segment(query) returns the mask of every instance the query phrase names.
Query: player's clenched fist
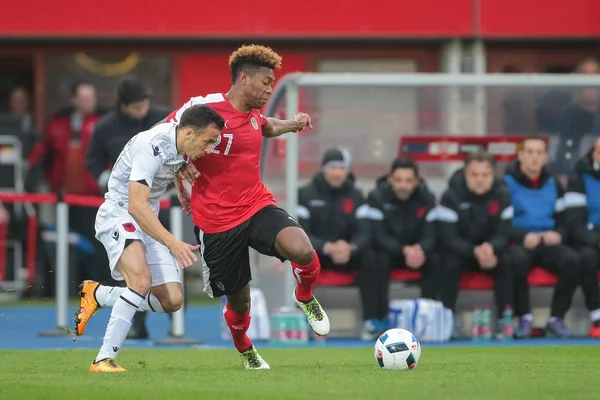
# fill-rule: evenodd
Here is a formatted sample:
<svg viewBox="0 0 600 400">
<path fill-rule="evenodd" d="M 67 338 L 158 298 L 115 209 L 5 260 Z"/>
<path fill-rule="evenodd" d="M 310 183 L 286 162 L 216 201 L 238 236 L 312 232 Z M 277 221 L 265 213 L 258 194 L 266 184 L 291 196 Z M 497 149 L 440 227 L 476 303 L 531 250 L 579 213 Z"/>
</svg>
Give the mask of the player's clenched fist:
<svg viewBox="0 0 600 400">
<path fill-rule="evenodd" d="M 197 257 L 194 252 L 198 250 L 200 246 L 198 245 L 191 245 L 180 241 L 176 241 L 169 245 L 168 248 L 172 255 L 183 269 L 190 266 L 196 261 L 197 261 Z"/>
<path fill-rule="evenodd" d="M 297 131 L 301 131 L 308 127 L 308 128 L 313 129 L 311 117 L 308 114 L 304 113 L 299 113 L 295 115 L 294 120 L 298 123 L 299 127 L 298 127 Z"/>
<path fill-rule="evenodd" d="M 190 163 L 186 163 L 179 169 L 178 173 L 178 177 L 181 181 L 186 180 L 190 185 L 194 185 L 194 184 L 196 180 L 200 175 L 199 171 L 198 171 L 194 165 Z"/>
</svg>

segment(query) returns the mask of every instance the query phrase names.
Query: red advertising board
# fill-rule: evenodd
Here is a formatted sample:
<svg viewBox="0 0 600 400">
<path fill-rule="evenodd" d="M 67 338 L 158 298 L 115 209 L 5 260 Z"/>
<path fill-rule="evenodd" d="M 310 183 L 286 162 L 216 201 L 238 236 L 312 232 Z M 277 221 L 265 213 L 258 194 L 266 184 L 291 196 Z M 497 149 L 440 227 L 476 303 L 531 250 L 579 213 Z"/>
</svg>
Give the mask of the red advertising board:
<svg viewBox="0 0 600 400">
<path fill-rule="evenodd" d="M 455 37 L 512 38 L 600 38 L 600 0 L 382 0 L 372 4 L 359 0 L 348 0 L 343 3 L 318 0 L 253 2 L 245 0 L 218 1 L 180 0 L 176 2 L 164 0 L 104 0 L 100 2 L 88 2 L 77 0 L 4 0 L 0 17 L 0 38 L 12 37 L 27 38 L 71 37 L 213 38 L 277 38 L 451 38 Z"/>
<path fill-rule="evenodd" d="M 73 36 L 112 37 L 197 38 L 232 37 L 238 38 L 351 37 L 468 37 L 473 30 L 472 0 L 454 0 L 450 2 L 439 0 L 380 0 L 376 6 L 360 0 L 349 0 L 342 2 L 316 0 L 288 1 L 253 1 L 241 0 L 219 1 L 184 0 L 175 1 L 157 0 L 105 0 L 98 2 L 87 2 L 79 0 L 33 0 L 29 1 L 9 0 L 0 14 L 0 36 L 68 37 Z"/>
<path fill-rule="evenodd" d="M 479 4 L 478 17 L 479 23 L 476 29 L 479 35 L 486 38 L 509 38 L 513 37 L 528 38 L 600 38 L 600 1 L 593 0 L 478 0 Z"/>
<path fill-rule="evenodd" d="M 416 161 L 422 162 L 433 161 L 462 161 L 471 153 L 478 151 L 485 151 L 492 155 L 498 161 L 504 162 L 513 160 L 517 155 L 523 140 L 523 136 L 404 136 L 400 138 L 398 156 L 407 156 Z M 543 138 L 548 142 L 548 138 Z"/>
</svg>

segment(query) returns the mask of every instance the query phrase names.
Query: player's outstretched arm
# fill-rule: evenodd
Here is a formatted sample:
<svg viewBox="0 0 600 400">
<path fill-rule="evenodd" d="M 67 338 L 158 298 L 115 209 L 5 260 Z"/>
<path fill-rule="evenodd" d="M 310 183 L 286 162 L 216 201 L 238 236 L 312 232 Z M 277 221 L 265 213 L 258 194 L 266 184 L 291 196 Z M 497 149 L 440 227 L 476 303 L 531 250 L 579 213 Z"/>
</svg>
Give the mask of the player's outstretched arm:
<svg viewBox="0 0 600 400">
<path fill-rule="evenodd" d="M 167 229 L 165 229 L 148 204 L 148 200 L 150 193 L 150 187 L 140 182 L 129 181 L 129 214 L 136 220 L 143 232 L 149 235 L 167 247 L 176 239 Z"/>
<path fill-rule="evenodd" d="M 142 183 L 134 181 L 129 181 L 129 213 L 136 221 L 144 233 L 149 235 L 159 242 L 165 245 L 171 252 L 173 256 L 183 268 L 190 266 L 198 259 L 193 252 L 200 246 L 192 246 L 182 242 L 177 239 L 166 229 L 163 226 L 148 204 L 148 200 L 150 193 L 150 187 Z"/>
<path fill-rule="evenodd" d="M 282 120 L 274 118 L 267 118 L 268 123 L 262 128 L 262 136 L 270 138 L 277 137 L 289 132 L 297 132 L 307 128 L 312 128 L 312 122 L 310 116 L 304 113 L 298 113 L 293 120 Z"/>
</svg>

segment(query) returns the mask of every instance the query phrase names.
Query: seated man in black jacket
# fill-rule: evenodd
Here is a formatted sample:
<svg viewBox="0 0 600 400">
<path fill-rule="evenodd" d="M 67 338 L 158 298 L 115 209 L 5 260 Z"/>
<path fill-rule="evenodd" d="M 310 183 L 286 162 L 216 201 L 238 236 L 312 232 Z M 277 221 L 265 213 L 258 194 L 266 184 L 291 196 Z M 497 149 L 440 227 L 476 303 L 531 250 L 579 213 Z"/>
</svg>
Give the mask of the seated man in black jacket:
<svg viewBox="0 0 600 400">
<path fill-rule="evenodd" d="M 476 271 L 482 271 L 492 274 L 495 283 L 494 292 L 499 318 L 507 307 L 511 307 L 513 296 L 513 285 L 509 259 L 506 252 L 509 242 L 509 233 L 513 210 L 509 193 L 501 181 L 494 177 L 495 160 L 489 153 L 477 152 L 469 155 L 466 160 L 464 169 L 456 172 L 449 182 L 449 187 L 442 197 L 440 205 L 437 209 L 436 216 L 439 226 L 440 239 L 445 250 L 443 280 L 441 286 L 441 299 L 446 308 L 454 310 L 458 295 L 462 268 Z"/>
<path fill-rule="evenodd" d="M 369 245 L 370 237 L 370 223 L 368 219 L 368 207 L 365 203 L 363 195 L 354 185 L 354 181 L 350 171 L 350 157 L 346 149 L 334 148 L 327 151 L 324 155 L 321 169 L 309 184 L 299 189 L 297 215 L 298 221 L 308 235 L 314 248 L 317 252 L 320 260 L 322 269 L 330 269 L 340 271 L 358 271 L 362 268 L 364 252 Z"/>
<path fill-rule="evenodd" d="M 422 271 L 421 294 L 423 298 L 436 299 L 438 276 L 434 272 L 437 265 L 432 254 L 436 241 L 434 217 L 435 197 L 420 179 L 417 165 L 412 159 L 400 158 L 393 162 L 389 173 L 385 178 L 378 181 L 378 186 L 368 195 L 369 213 L 372 224 L 372 244 L 374 253 L 372 264 L 368 266 L 368 273 L 360 277 L 364 281 L 365 291 L 363 300 L 364 304 L 364 325 L 362 335 L 363 340 L 370 340 L 382 330 L 387 329 L 387 322 L 389 302 L 389 276 L 391 268 L 402 267 Z"/>
<path fill-rule="evenodd" d="M 593 338 L 600 338 L 600 291 L 597 274 L 600 263 L 600 139 L 598 139 L 589 153 L 575 164 L 575 170 L 569 177 L 567 190 L 564 197 L 565 203 L 565 217 L 571 242 L 581 257 L 581 280 L 580 284 L 584 295 L 586 306 L 590 313 L 591 324 L 588 335 Z"/>
</svg>

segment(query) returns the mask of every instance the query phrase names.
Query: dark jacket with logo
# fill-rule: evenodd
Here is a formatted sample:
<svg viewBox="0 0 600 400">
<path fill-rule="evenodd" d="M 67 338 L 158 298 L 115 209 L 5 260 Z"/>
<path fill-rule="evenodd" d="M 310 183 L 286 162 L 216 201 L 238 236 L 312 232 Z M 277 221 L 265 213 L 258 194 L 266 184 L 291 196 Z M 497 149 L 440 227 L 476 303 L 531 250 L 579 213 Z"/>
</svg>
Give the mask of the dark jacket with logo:
<svg viewBox="0 0 600 400">
<path fill-rule="evenodd" d="M 407 200 L 401 200 L 397 197 L 388 183 L 386 177 L 381 177 L 376 188 L 368 194 L 369 216 L 372 221 L 372 243 L 375 249 L 382 250 L 396 257 L 401 256 L 404 245 L 410 245 L 419 244 L 425 253 L 431 252 L 436 244 L 435 220 L 434 222 L 435 197 L 428 189 L 424 181 L 420 185 Z"/>
<path fill-rule="evenodd" d="M 565 209 L 565 219 L 571 241 L 575 244 L 593 246 L 597 248 L 600 246 L 600 166 L 595 165 L 594 161 L 590 153 L 588 155 L 577 162 L 575 166 L 575 170 L 569 177 L 568 185 L 566 193 L 564 197 Z"/>
<path fill-rule="evenodd" d="M 464 258 L 472 257 L 475 247 L 485 242 L 491 243 L 496 255 L 508 248 L 511 222 L 513 211 L 511 204 L 510 193 L 500 180 L 496 178 L 490 191 L 482 195 L 476 195 L 468 189 L 464 175 L 464 170 L 460 169 L 452 177 L 449 182 L 449 187 L 443 195 L 440 204 L 437 208 L 436 217 L 438 222 L 440 239 L 445 249 Z"/>
<path fill-rule="evenodd" d="M 151 106 L 145 118 L 141 120 L 135 120 L 117 110 L 113 110 L 100 119 L 96 124 L 86 155 L 85 164 L 88 171 L 97 181 L 104 171 L 111 168 L 121 152 L 126 143 L 134 136 L 139 133 L 149 129 L 168 115 L 170 110 Z"/>
<path fill-rule="evenodd" d="M 527 233 L 534 232 L 557 231 L 566 241 L 567 232 L 564 216 L 564 190 L 560 182 L 550 174 L 547 168 L 542 169 L 538 185 L 534 187 L 532 182 L 521 170 L 519 162 L 515 162 L 508 167 L 504 177 L 504 181 L 510 191 L 514 213 L 511 232 L 511 240 L 518 243 L 522 242 Z"/>
<path fill-rule="evenodd" d="M 338 189 L 332 188 L 327 182 L 321 172 L 318 172 L 310 183 L 299 189 L 298 200 L 297 219 L 308 235 L 314 248 L 321 254 L 326 242 L 334 242 L 341 239 L 346 241 L 353 246 L 353 255 L 359 254 L 367 248 L 370 243 L 370 225 L 368 217 L 368 207 L 360 190 L 354 187 L 354 177 L 350 175 L 344 184 Z"/>
</svg>

